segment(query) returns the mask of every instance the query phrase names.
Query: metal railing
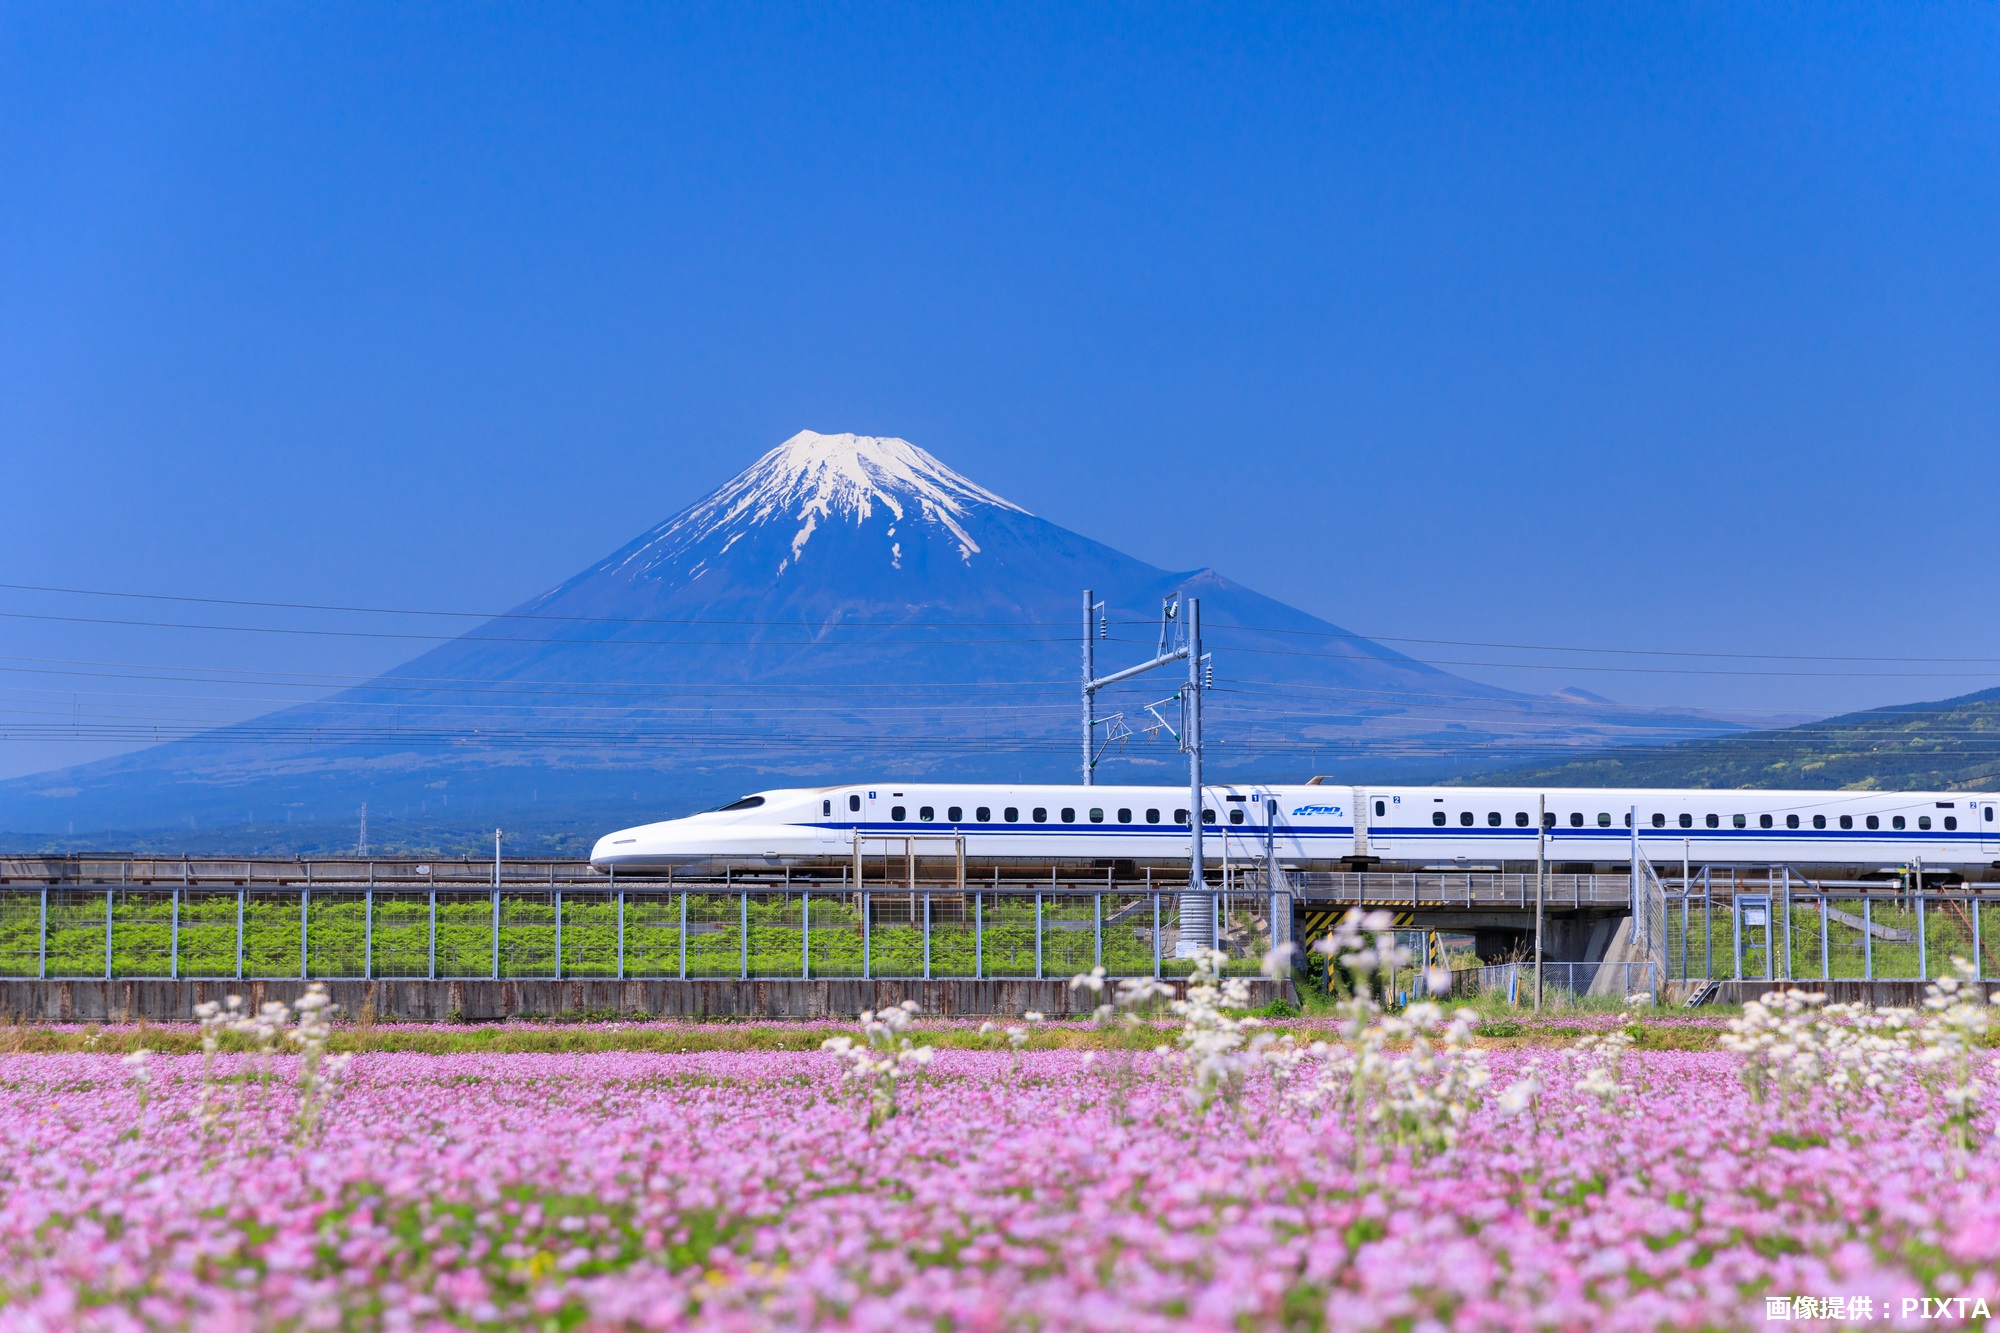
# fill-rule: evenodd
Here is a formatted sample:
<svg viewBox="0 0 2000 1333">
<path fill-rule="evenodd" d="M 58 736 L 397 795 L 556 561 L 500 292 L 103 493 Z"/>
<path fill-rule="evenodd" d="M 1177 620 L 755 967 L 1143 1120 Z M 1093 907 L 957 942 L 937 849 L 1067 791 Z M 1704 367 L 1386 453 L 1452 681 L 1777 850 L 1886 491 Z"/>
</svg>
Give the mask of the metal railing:
<svg viewBox="0 0 2000 1333">
<path fill-rule="evenodd" d="M 1508 908 L 1533 910 L 1537 877 L 1532 873 L 1502 873 L 1493 871 L 1335 872 L 1294 870 L 1284 872 L 1290 887 L 1301 901 L 1392 908 Z M 1630 904 L 1631 882 L 1628 874 L 1547 874 L 1543 886 L 1544 904 L 1551 909 Z"/>
<path fill-rule="evenodd" d="M 1066 978 L 1102 965 L 1110 976 L 1183 976 L 1193 965 L 1176 954 L 1192 944 L 1221 948 L 1233 973 L 1255 974 L 1273 939 L 1289 939 L 1293 904 L 1283 892 L 1129 890 L 1058 884 L 957 890 L 760 884 L 735 888 L 611 887 L 600 877 L 592 887 L 451 884 L 306 885 L 49 885 L 0 888 L 0 976 L 47 978 L 279 979 L 720 978 Z"/>
<path fill-rule="evenodd" d="M 1604 997 L 1622 1000 L 1640 992 L 1662 996 L 1663 968 L 1655 961 L 1622 962 L 1544 962 L 1540 968 L 1544 999 L 1559 992 L 1571 997 Z M 1513 1004 L 1531 1004 L 1535 995 L 1535 963 L 1521 962 L 1453 970 L 1452 995 L 1458 997 L 1500 994 Z"/>
<path fill-rule="evenodd" d="M 1785 877 L 1772 886 L 1697 887 L 1667 896 L 1662 954 L 1669 979 L 1827 981 L 1854 980 L 1926 981 L 1948 972 L 1955 956 L 1967 958 L 1979 979 L 2000 978 L 2000 958 L 1991 935 L 1996 922 L 1986 915 L 1993 902 L 1968 892 L 1884 888 L 1879 882 L 1835 884 Z"/>
<path fill-rule="evenodd" d="M 555 885 L 603 885 L 608 878 L 585 861 L 509 858 L 502 860 L 461 858 L 243 858 L 12 854 L 0 857 L 0 885 L 15 887 L 26 884 L 214 887 L 324 885 L 369 886 L 489 885 L 495 882 Z"/>
</svg>

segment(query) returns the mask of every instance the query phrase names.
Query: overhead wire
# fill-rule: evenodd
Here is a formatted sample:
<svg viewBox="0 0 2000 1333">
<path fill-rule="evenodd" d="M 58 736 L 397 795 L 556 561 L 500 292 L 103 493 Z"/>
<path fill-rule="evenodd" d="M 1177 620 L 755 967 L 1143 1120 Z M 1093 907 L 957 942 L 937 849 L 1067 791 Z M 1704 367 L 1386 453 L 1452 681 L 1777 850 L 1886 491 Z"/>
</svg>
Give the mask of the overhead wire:
<svg viewBox="0 0 2000 1333">
<path fill-rule="evenodd" d="M 310 673 L 0 656 L 0 673 L 221 686 L 238 694 L 181 694 L 96 690 L 91 723 L 26 720 L 62 717 L 63 712 L 0 707 L 0 738 L 122 742 L 194 738 L 223 743 L 315 742 L 647 748 L 698 745 L 726 748 L 793 743 L 836 749 L 1066 750 L 1074 741 L 1056 736 L 1009 736 L 993 727 L 950 739 L 895 729 L 921 720 L 968 714 L 1018 723 L 1058 716 L 1057 698 L 1073 700 L 1076 687 L 1045 680 L 905 682 L 497 681 L 487 678 Z M 1659 754 L 1658 746 L 1619 747 L 1616 737 L 1644 738 L 1655 731 L 1641 720 L 1549 711 L 1556 699 L 1493 687 L 1483 694 L 1316 683 L 1247 680 L 1220 686 L 1238 705 L 1222 712 L 1241 735 L 1211 737 L 1211 745 L 1273 753 L 1436 758 L 1435 738 L 1368 735 L 1368 728 L 1394 722 L 1444 726 L 1474 715 L 1504 721 L 1500 735 L 1453 737 L 1456 751 L 1575 757 L 1586 742 L 1596 753 Z M 812 639 L 543 638 L 519 635 L 435 634 L 305 626 L 229 625 L 0 611 L 8 619 L 140 628 L 341 638 L 623 648 L 698 647 L 840 650 L 1008 645 L 1024 648 L 1079 642 L 1081 634 L 895 638 L 864 637 L 910 630 L 1060 629 L 1057 623 L 1034 621 L 811 622 L 456 612 L 129 593 L 2 583 L 1 590 L 333 613 L 619 625 L 723 626 L 811 630 Z M 1459 660 L 1261 647 L 1238 642 L 1221 649 L 1233 655 L 1375 662 L 1421 676 L 1443 666 L 1665 675 L 1806 678 L 1990 678 L 2000 671 L 1823 671 Z M 1744 661 L 1938 665 L 1996 664 L 2000 659 L 1809 655 L 1602 648 L 1380 636 L 1212 621 L 1208 633 L 1219 648 L 1238 633 L 1544 652 Z M 252 720 L 136 712 L 130 702 L 275 705 L 282 711 Z M 745 718 L 770 718 L 776 728 L 797 714 L 871 725 L 876 735 L 733 730 Z M 1679 746 L 1782 744 L 1786 732 L 1733 732 L 1677 742 Z M 372 715 L 290 726 L 268 720 L 302 705 Z M 1360 735 L 1315 737 L 1271 734 L 1277 726 L 1352 726 Z M 428 724 L 438 714 L 474 715 L 491 721 L 473 728 Z M 1928 739 L 1985 738 L 1978 728 L 1926 728 Z M 241 693 L 248 689 L 314 691 L 318 698 L 272 698 Z M 550 715 L 560 726 L 514 726 L 509 715 Z M 978 697 L 980 702 L 911 701 L 911 692 Z M 1141 648 L 1155 640 L 1120 633 L 1103 641 Z M 82 693 L 23 686 L 0 686 L 17 695 Z M 1300 696 L 1325 698 L 1344 712 L 1299 706 Z M 614 713 L 627 728 L 597 729 L 594 714 Z M 425 695 L 421 698 L 364 698 L 363 693 Z M 1723 722 L 1692 709 L 1685 721 Z M 1672 719 L 1674 711 L 1648 707 L 1644 712 Z M 1119 621 L 1120 630 L 1151 623 Z"/>
<path fill-rule="evenodd" d="M 1056 642 L 1079 637 L 1073 621 L 972 621 L 964 620 L 819 623 L 807 620 L 771 620 L 719 617 L 610 617 L 515 611 L 498 612 L 405 608 L 227 598 L 0 582 L 0 590 L 235 607 L 481 620 L 519 620 L 618 625 L 738 626 L 821 630 L 856 628 L 1017 628 L 1062 629 L 1067 632 L 1046 641 Z M 1727 650 L 1634 648 L 1456 639 L 1359 632 L 1330 627 L 1324 630 L 1237 623 L 1226 619 L 1211 619 L 1208 629 L 1379 643 L 1404 643 L 1427 646 L 1483 648 L 1511 651 L 1756 660 L 2000 666 L 2000 658 L 1917 656 L 1755 653 Z M 1153 626 L 1155 620 L 1107 621 L 1121 627 Z"/>
</svg>

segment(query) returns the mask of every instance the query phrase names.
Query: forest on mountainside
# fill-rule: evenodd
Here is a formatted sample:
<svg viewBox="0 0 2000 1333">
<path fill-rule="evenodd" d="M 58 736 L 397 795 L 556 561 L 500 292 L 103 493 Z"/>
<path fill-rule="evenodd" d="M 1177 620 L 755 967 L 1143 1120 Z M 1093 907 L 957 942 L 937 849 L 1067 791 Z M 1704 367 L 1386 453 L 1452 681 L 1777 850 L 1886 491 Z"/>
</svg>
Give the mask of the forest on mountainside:
<svg viewBox="0 0 2000 1333">
<path fill-rule="evenodd" d="M 1557 764 L 1538 764 L 1463 777 L 1460 784 L 1485 786 L 1755 788 L 1887 790 L 1991 790 L 2000 787 L 2000 688 L 1938 701 L 1889 706 L 1790 727 L 1652 747 L 1611 750 Z"/>
</svg>

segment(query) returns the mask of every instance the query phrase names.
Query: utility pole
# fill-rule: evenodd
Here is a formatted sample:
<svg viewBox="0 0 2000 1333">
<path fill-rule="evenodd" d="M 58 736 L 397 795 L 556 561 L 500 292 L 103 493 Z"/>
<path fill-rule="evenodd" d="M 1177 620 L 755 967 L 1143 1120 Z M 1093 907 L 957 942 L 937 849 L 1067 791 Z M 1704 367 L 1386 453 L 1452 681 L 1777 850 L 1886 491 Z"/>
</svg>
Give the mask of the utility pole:
<svg viewBox="0 0 2000 1333">
<path fill-rule="evenodd" d="M 1095 602 L 1093 590 L 1087 589 L 1083 591 L 1082 690 L 1082 785 L 1094 785 L 1095 745 L 1095 696 L 1096 688 L 1094 647 L 1098 632 L 1097 618 L 1103 604 Z"/>
<path fill-rule="evenodd" d="M 1169 647 L 1171 632 L 1179 613 L 1179 597 L 1169 598 L 1163 602 L 1159 642 L 1155 657 L 1138 665 L 1098 677 L 1094 676 L 1094 649 L 1093 630 L 1101 635 L 1106 627 L 1101 617 L 1103 603 L 1094 601 L 1092 592 L 1087 589 L 1084 593 L 1085 621 L 1083 699 L 1083 785 L 1093 785 L 1093 770 L 1100 753 L 1095 741 L 1096 723 L 1094 697 L 1099 690 L 1189 656 L 1184 633 L 1178 646 Z"/>
<path fill-rule="evenodd" d="M 363 802 L 360 808 L 359 817 L 359 831 L 357 855 L 365 858 L 368 854 L 368 840 L 367 803 Z"/>
<path fill-rule="evenodd" d="M 1205 826 L 1203 818 L 1203 792 L 1201 714 L 1200 709 L 1203 666 L 1201 654 L 1198 599 L 1189 598 L 1186 604 L 1185 639 L 1188 650 L 1188 679 L 1182 690 L 1185 723 L 1183 745 L 1189 757 L 1190 808 L 1190 861 L 1188 891 L 1191 901 L 1202 904 L 1207 912 L 1209 946 L 1213 947 L 1219 935 L 1219 921 L 1215 920 L 1215 901 L 1205 896 Z M 1188 931 L 1183 926 L 1181 948 L 1186 950 Z"/>
<path fill-rule="evenodd" d="M 1534 953 L 1535 967 L 1535 988 L 1534 1009 L 1538 1014 L 1542 1008 L 1543 944 L 1545 879 L 1545 855 L 1547 822 L 1545 793 L 1538 797 L 1537 836 L 1535 933 Z"/>
<path fill-rule="evenodd" d="M 1213 670 L 1201 648 L 1198 599 L 1173 597 L 1163 603 L 1157 655 L 1144 663 L 1099 677 L 1095 676 L 1094 634 L 1103 632 L 1102 603 L 1096 602 L 1092 590 L 1084 591 L 1085 625 L 1083 699 L 1083 783 L 1092 786 L 1096 757 L 1094 696 L 1098 690 L 1185 658 L 1188 663 L 1188 679 L 1178 692 L 1183 722 L 1177 741 L 1189 758 L 1189 790 L 1190 866 L 1188 887 L 1181 903 L 1181 928 L 1175 956 L 1186 957 L 1218 941 L 1219 927 L 1205 881 L 1200 696 Z M 1177 643 L 1172 643 L 1176 619 L 1180 621 Z M 1170 698 L 1150 707 L 1172 702 Z"/>
<path fill-rule="evenodd" d="M 1206 892 L 1202 717 L 1201 694 L 1208 687 L 1211 667 L 1202 650 L 1198 599 L 1187 599 L 1183 642 L 1188 662 L 1188 678 L 1181 691 L 1184 723 L 1181 748 L 1189 755 L 1189 806 L 1190 852 L 1189 880 L 1181 908 L 1181 930 L 1175 956 L 1191 957 L 1202 947 L 1219 947 L 1221 923 L 1217 914 L 1217 899 Z"/>
<path fill-rule="evenodd" d="M 1630 832 L 1630 844 L 1628 879 L 1628 893 L 1630 917 L 1630 940 L 1644 949 L 1641 904 L 1637 818 L 1637 806 L 1631 806 L 1627 821 Z M 1629 959 L 1626 968 L 1627 976 L 1625 990 L 1627 994 L 1631 993 Z"/>
</svg>

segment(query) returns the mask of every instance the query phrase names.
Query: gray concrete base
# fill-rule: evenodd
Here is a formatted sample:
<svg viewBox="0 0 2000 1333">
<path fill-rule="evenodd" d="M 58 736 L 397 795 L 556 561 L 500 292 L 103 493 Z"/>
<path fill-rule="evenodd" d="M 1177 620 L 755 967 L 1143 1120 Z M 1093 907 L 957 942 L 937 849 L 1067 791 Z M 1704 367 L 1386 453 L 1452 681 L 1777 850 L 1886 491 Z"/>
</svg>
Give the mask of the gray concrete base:
<svg viewBox="0 0 2000 1333">
<path fill-rule="evenodd" d="M 916 980 L 519 980 L 337 980 L 324 983 L 346 1019 L 370 1012 L 378 1021 L 485 1022 L 509 1020 L 627 1018 L 850 1019 L 865 1009 L 881 1009 L 912 998 L 928 1016 L 1017 1019 L 1030 1009 L 1054 1017 L 1088 1013 L 1098 1000 L 1087 991 L 1071 991 L 1066 979 Z M 192 1022 L 195 1004 L 239 993 L 252 1008 L 266 1001 L 293 1002 L 307 982 L 130 980 L 0 980 L 0 1018 L 31 1022 Z M 1254 1005 L 1298 998 L 1290 985 L 1260 979 L 1250 983 Z"/>
</svg>

